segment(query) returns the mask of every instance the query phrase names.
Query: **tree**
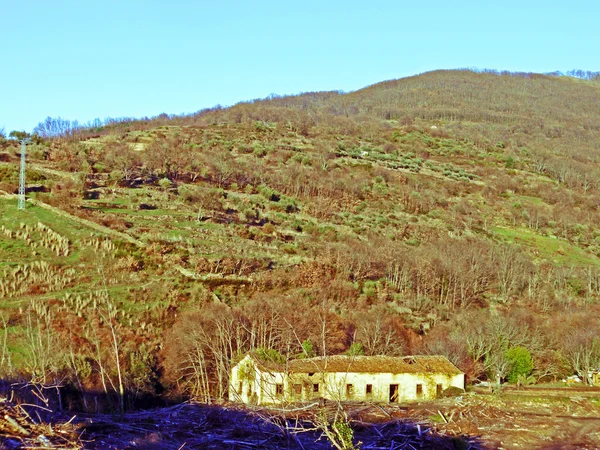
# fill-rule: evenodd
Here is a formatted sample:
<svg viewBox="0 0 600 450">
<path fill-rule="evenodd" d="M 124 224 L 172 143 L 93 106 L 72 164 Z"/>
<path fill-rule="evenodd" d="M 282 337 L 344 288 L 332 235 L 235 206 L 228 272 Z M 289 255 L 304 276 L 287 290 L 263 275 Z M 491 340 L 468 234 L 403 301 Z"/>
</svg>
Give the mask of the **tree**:
<svg viewBox="0 0 600 450">
<path fill-rule="evenodd" d="M 41 122 L 34 128 L 33 133 L 45 139 L 61 137 L 67 137 L 71 135 L 79 129 L 80 129 L 79 123 L 76 121 L 71 122 L 70 120 L 63 119 L 59 117 L 55 118 L 47 117 L 45 121 Z"/>
<path fill-rule="evenodd" d="M 532 333 L 528 324 L 520 321 L 516 313 L 511 316 L 494 315 L 490 317 L 484 312 L 465 315 L 461 321 L 465 324 L 463 331 L 464 338 L 468 352 L 475 362 L 481 364 L 490 377 L 494 377 L 499 383 L 509 372 L 511 367 L 507 352 L 511 347 L 525 347 L 535 349 L 539 348 L 539 341 L 534 333 Z"/>
<path fill-rule="evenodd" d="M 497 269 L 497 273 L 499 292 L 501 298 L 506 302 L 512 294 L 518 294 L 526 285 L 527 277 L 533 270 L 533 266 L 531 262 L 516 246 L 508 245 L 498 245 L 493 255 L 493 259 Z"/>
<path fill-rule="evenodd" d="M 188 312 L 180 316 L 167 337 L 163 350 L 165 359 L 164 364 L 169 378 L 191 394 L 208 403 L 213 396 L 220 399 L 225 397 L 233 359 L 237 356 L 248 350 L 248 336 L 243 326 L 244 318 L 239 316 L 236 311 L 221 303 L 212 303 L 204 306 L 201 311 Z"/>
<path fill-rule="evenodd" d="M 112 169 L 120 170 L 123 178 L 126 180 L 133 178 L 142 165 L 142 162 L 140 153 L 132 149 L 131 146 L 126 143 L 111 143 L 106 145 L 103 157 L 109 167 Z"/>
<path fill-rule="evenodd" d="M 278 351 L 274 349 L 264 348 L 265 347 L 260 347 L 256 349 L 256 354 L 259 359 L 263 361 L 269 362 L 280 363 L 280 364 L 285 363 L 285 357 Z"/>
<path fill-rule="evenodd" d="M 210 176 L 219 187 L 226 187 L 231 181 L 235 173 L 236 164 L 231 156 L 228 152 L 217 149 L 211 149 L 210 153 L 205 156 L 205 165 L 208 169 Z"/>
<path fill-rule="evenodd" d="M 20 140 L 26 139 L 31 137 L 32 136 L 28 133 L 24 131 L 20 131 L 14 130 L 10 132 L 9 136 L 11 139 Z"/>
<path fill-rule="evenodd" d="M 462 330 L 458 328 L 451 323 L 442 323 L 437 325 L 428 333 L 424 337 L 424 353 L 432 355 L 442 355 L 446 357 L 455 365 L 468 375 L 468 377 L 476 376 L 476 365 L 470 357 L 467 349 Z"/>
<path fill-rule="evenodd" d="M 510 365 L 510 368 L 507 377 L 508 381 L 512 383 L 516 382 L 521 378 L 529 376 L 533 370 L 534 366 L 534 362 L 530 352 L 527 348 L 520 346 L 509 348 L 505 355 Z"/>
<path fill-rule="evenodd" d="M 484 363 L 488 372 L 488 377 L 495 377 L 497 386 L 500 387 L 503 379 L 506 377 L 509 372 L 511 365 L 511 363 L 506 354 L 502 349 L 497 349 L 486 356 Z"/>
<path fill-rule="evenodd" d="M 363 353 L 367 355 L 380 355 L 399 356 L 405 354 L 407 346 L 407 339 L 405 335 L 404 325 L 400 318 L 386 304 L 372 306 L 369 311 L 357 311 L 353 316 L 356 329 L 355 341 L 360 343 Z"/>
<path fill-rule="evenodd" d="M 597 327 L 585 326 L 580 328 L 572 330 L 566 337 L 564 341 L 563 348 L 565 355 L 574 371 L 587 383 L 591 385 L 592 381 L 589 374 L 600 365 L 600 339 L 598 336 L 598 331 Z"/>
</svg>

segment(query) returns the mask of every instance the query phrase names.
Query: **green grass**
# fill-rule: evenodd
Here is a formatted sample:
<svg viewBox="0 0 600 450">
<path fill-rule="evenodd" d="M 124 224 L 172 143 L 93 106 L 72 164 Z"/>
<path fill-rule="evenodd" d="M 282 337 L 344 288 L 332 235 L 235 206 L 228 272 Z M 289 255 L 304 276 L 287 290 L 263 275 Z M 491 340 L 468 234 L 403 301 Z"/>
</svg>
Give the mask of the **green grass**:
<svg viewBox="0 0 600 450">
<path fill-rule="evenodd" d="M 67 292 L 80 293 L 100 289 L 103 285 L 99 270 L 100 264 L 97 250 L 84 244 L 84 240 L 97 237 L 104 237 L 104 235 L 77 222 L 48 210 L 28 204 L 25 210 L 21 211 L 17 209 L 16 200 L 0 198 L 0 209 L 3 213 L 0 217 L 0 224 L 15 232 L 21 230 L 21 224 L 25 224 L 32 228 L 30 234 L 32 241 L 40 240 L 41 235 L 37 228 L 37 223 L 41 222 L 62 236 L 68 238 L 70 243 L 68 256 L 58 256 L 51 250 L 42 246 L 33 247 L 27 244 L 25 240 L 15 236 L 9 238 L 0 232 L 0 267 L 24 265 L 37 261 L 46 261 L 59 270 L 66 268 L 73 268 L 76 272 L 76 283 L 68 285 L 61 289 L 34 295 L 26 293 L 17 297 L 4 299 L 1 308 L 5 309 L 24 306 L 33 298 L 49 299 L 54 298 L 62 298 Z M 119 278 L 110 288 L 116 298 L 123 298 L 127 288 L 131 283 L 131 278 L 126 274 L 118 273 Z M 113 265 L 117 260 L 114 255 L 108 255 L 106 262 Z"/>
<path fill-rule="evenodd" d="M 74 263 L 79 260 L 79 244 L 81 240 L 101 235 L 99 233 L 67 218 L 55 214 L 51 211 L 29 204 L 24 211 L 18 210 L 14 200 L 0 199 L 0 209 L 4 210 L 0 220 L 0 224 L 13 231 L 19 231 L 22 223 L 33 228 L 32 239 L 40 236 L 36 228 L 37 224 L 41 222 L 70 241 L 70 252 L 68 256 L 58 256 L 46 248 L 40 246 L 34 249 L 23 240 L 19 238 L 10 238 L 0 233 L 0 248 L 3 252 L 3 257 L 0 261 L 0 265 L 4 264 L 25 263 L 40 259 L 63 263 Z M 37 252 L 35 256 L 32 251 Z"/>
<path fill-rule="evenodd" d="M 28 352 L 27 349 L 27 343 L 25 339 L 25 328 L 20 325 L 18 326 L 8 326 L 7 329 L 0 332 L 0 339 L 4 338 L 3 334 L 8 332 L 7 347 L 8 353 L 10 354 L 12 367 L 23 367 L 27 365 Z"/>
<path fill-rule="evenodd" d="M 595 256 L 588 253 L 564 240 L 553 237 L 539 235 L 529 230 L 521 228 L 508 228 L 495 226 L 491 229 L 497 237 L 504 241 L 511 242 L 530 249 L 537 257 L 551 262 L 557 265 L 574 266 L 600 266 L 600 259 Z"/>
<path fill-rule="evenodd" d="M 78 239 L 90 237 L 91 234 L 99 236 L 98 232 L 62 216 L 60 216 L 49 210 L 27 203 L 25 210 L 18 210 L 16 200 L 10 199 L 0 198 L 0 210 L 2 210 L 2 214 L 0 218 L 0 224 L 12 230 L 17 230 L 21 223 L 34 227 L 41 222 L 70 240 L 75 243 Z"/>
<path fill-rule="evenodd" d="M 541 199 L 537 197 L 521 195 L 514 195 L 510 198 L 514 201 L 518 201 L 522 203 L 528 203 L 536 205 L 545 205 L 545 202 Z"/>
</svg>

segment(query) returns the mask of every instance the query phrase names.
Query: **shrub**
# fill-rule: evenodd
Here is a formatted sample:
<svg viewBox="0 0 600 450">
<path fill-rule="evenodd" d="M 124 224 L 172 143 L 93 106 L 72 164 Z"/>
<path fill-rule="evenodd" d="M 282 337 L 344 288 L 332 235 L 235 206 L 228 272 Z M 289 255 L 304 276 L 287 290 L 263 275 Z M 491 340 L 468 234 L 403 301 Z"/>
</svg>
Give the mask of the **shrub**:
<svg viewBox="0 0 600 450">
<path fill-rule="evenodd" d="M 170 188 L 172 186 L 172 182 L 167 178 L 163 178 L 159 180 L 158 183 L 161 188 L 166 189 Z"/>
<path fill-rule="evenodd" d="M 275 230 L 275 229 L 274 225 L 270 223 L 266 223 L 262 228 L 262 229 L 264 233 L 269 235 L 273 233 Z"/>
<path fill-rule="evenodd" d="M 280 201 L 281 197 L 281 194 L 277 191 L 265 185 L 258 186 L 258 190 L 263 197 L 268 200 L 276 202 Z"/>
<path fill-rule="evenodd" d="M 315 356 L 316 356 L 316 354 L 314 350 L 314 347 L 311 341 L 307 339 L 308 340 L 304 340 L 301 344 L 302 348 L 302 353 L 297 357 L 300 358 L 311 358 Z"/>
<path fill-rule="evenodd" d="M 255 143 L 253 146 L 253 154 L 258 157 L 264 157 L 267 153 L 266 149 L 259 143 Z"/>
<path fill-rule="evenodd" d="M 198 202 L 202 200 L 202 196 L 197 190 L 186 185 L 182 185 L 178 190 L 178 193 L 181 199 L 185 202 L 191 204 Z"/>
<path fill-rule="evenodd" d="M 346 355 L 351 356 L 357 356 L 364 355 L 364 348 L 362 344 L 358 343 L 354 342 L 356 343 L 351 344 L 347 351 L 345 353 Z"/>
<path fill-rule="evenodd" d="M 116 183 L 120 181 L 123 177 L 123 174 L 121 170 L 116 169 L 116 170 L 111 171 L 109 175 L 109 179 L 114 183 Z"/>
</svg>

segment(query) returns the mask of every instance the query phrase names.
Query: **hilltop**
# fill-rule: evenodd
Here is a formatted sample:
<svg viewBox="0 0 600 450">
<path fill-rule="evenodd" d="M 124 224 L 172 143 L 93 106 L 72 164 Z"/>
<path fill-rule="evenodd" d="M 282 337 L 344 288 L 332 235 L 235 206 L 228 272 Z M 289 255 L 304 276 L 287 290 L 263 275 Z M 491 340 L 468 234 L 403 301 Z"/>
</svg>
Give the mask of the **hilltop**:
<svg viewBox="0 0 600 450">
<path fill-rule="evenodd" d="M 1 314 L 5 338 L 0 365 L 3 375 L 49 383 L 59 379 L 74 390 L 105 390 L 107 401 L 133 404 L 150 395 L 192 395 L 205 400 L 224 397 L 229 365 L 248 350 L 260 348 L 289 356 L 328 353 L 400 354 L 421 353 L 445 354 L 472 378 L 532 376 L 542 381 L 577 373 L 584 375 L 600 360 L 595 342 L 599 326 L 587 319 L 597 311 L 600 288 L 599 182 L 600 178 L 600 82 L 547 75 L 440 71 L 384 82 L 351 93 L 323 92 L 263 99 L 186 116 L 120 121 L 52 136 L 52 121 L 41 125 L 30 149 L 28 180 L 37 186 L 24 213 L 9 194 L 0 199 L 0 296 L 4 297 Z M 18 144 L 4 139 L 0 144 L 0 191 L 16 193 L 18 181 Z M 523 371 L 514 360 L 514 348 L 524 349 L 534 367 Z M 73 407 L 91 409 L 90 399 L 73 394 Z M 591 356 L 583 362 L 581 348 Z"/>
</svg>

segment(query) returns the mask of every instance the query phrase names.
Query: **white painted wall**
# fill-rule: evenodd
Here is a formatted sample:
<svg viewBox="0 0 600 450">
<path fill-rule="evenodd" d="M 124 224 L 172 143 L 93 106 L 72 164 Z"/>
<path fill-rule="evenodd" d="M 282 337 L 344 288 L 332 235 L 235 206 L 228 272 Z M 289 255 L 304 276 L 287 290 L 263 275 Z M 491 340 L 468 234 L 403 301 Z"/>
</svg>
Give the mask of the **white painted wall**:
<svg viewBox="0 0 600 450">
<path fill-rule="evenodd" d="M 402 374 L 380 373 L 371 374 L 367 373 L 327 373 L 318 375 L 322 384 L 319 397 L 341 401 L 367 401 L 390 402 L 390 385 L 398 385 L 398 401 L 406 401 L 424 399 L 434 399 L 437 395 L 437 384 L 441 385 L 439 389 L 444 390 L 451 386 L 464 389 L 464 375 L 451 376 L 440 374 Z M 291 383 L 312 378 L 317 381 L 316 376 L 310 377 L 306 375 L 291 376 Z M 311 396 L 311 391 L 303 394 L 303 400 Z M 371 393 L 367 395 L 367 385 L 371 385 Z M 420 395 L 417 394 L 417 385 L 421 385 Z"/>
<path fill-rule="evenodd" d="M 251 357 L 247 356 L 232 369 L 229 393 L 229 400 L 250 404 L 267 405 L 298 401 L 308 401 L 320 398 L 339 401 L 365 401 L 390 402 L 390 385 L 398 385 L 398 402 L 431 399 L 437 397 L 437 384 L 442 391 L 452 386 L 465 389 L 464 374 L 455 375 L 433 374 L 351 373 L 336 373 L 292 374 L 288 376 L 281 373 L 269 373 L 258 370 Z M 373 385 L 371 394 L 366 393 L 367 384 Z M 422 393 L 417 395 L 417 387 L 420 383 Z M 347 385 L 352 385 L 351 394 L 347 395 L 348 389 Z M 299 395 L 295 390 L 296 385 L 301 386 Z M 318 384 L 318 392 L 314 392 L 314 384 Z M 276 387 L 281 384 L 279 392 Z"/>
</svg>

